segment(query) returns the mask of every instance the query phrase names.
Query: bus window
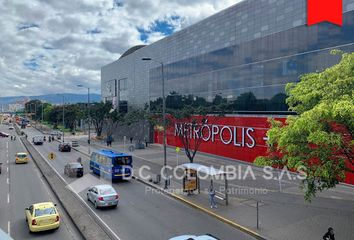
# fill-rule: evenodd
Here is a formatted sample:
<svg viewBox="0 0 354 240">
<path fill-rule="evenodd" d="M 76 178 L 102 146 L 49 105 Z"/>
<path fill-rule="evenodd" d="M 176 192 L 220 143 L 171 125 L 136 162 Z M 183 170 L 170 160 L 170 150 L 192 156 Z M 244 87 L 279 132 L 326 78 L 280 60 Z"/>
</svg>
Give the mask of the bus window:
<svg viewBox="0 0 354 240">
<path fill-rule="evenodd" d="M 114 165 L 131 165 L 131 157 L 115 157 L 114 160 Z"/>
</svg>

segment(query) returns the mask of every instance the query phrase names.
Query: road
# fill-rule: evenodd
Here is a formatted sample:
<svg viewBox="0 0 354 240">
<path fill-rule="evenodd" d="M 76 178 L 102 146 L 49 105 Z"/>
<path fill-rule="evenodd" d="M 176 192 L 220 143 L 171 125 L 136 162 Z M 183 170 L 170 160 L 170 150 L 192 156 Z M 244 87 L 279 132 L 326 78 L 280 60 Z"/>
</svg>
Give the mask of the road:
<svg viewBox="0 0 354 240">
<path fill-rule="evenodd" d="M 14 164 L 14 157 L 17 152 L 27 152 L 17 136 L 16 141 L 11 141 L 10 138 L 0 138 L 0 162 L 3 162 L 2 173 L 0 176 L 0 227 L 5 232 L 10 234 L 12 238 L 16 240 L 26 239 L 37 239 L 50 240 L 60 239 L 71 240 L 82 239 L 75 226 L 70 220 L 61 206 L 42 177 L 38 169 L 31 158 L 27 164 Z M 43 202 L 46 201 L 51 201 L 58 204 L 58 209 L 61 215 L 61 226 L 56 232 L 51 232 L 30 234 L 25 219 L 25 208 L 36 202 Z M 0 125 L 0 130 L 16 136 L 15 130 L 8 130 L 8 126 L 4 125 Z"/>
<path fill-rule="evenodd" d="M 232 240 L 255 239 L 228 225 L 221 222 L 210 216 L 165 195 L 150 191 L 145 185 L 134 180 L 129 181 L 114 183 L 113 186 L 119 193 L 120 199 L 119 207 L 115 209 L 101 209 L 97 210 L 93 208 L 92 204 L 87 203 L 109 227 L 123 240 L 135 240 L 158 239 L 165 240 L 175 236 L 186 234 L 194 234 L 198 235 L 210 233 L 223 240 Z M 73 151 L 69 153 L 62 153 L 58 151 L 58 142 L 47 143 L 47 141 L 44 145 L 35 147 L 45 158 L 51 152 L 56 153 L 56 159 L 49 162 L 54 169 L 64 177 L 70 187 L 76 191 L 82 198 L 86 200 L 87 187 L 105 182 L 89 172 L 88 165 L 88 158 L 80 153 Z M 63 176 L 63 169 L 65 164 L 70 161 L 74 161 L 80 156 L 83 161 L 85 174 L 84 177 L 77 179 Z M 29 128 L 24 131 L 28 134 L 29 141 L 35 135 L 40 133 L 33 128 Z"/>
</svg>

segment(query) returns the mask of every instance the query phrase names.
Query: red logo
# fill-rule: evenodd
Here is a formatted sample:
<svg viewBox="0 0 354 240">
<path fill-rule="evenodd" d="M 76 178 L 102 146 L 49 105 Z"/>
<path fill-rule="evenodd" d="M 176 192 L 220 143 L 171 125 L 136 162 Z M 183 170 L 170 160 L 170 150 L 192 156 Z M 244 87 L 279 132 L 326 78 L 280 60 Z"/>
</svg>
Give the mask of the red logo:
<svg viewBox="0 0 354 240">
<path fill-rule="evenodd" d="M 314 25 L 324 21 L 328 21 L 329 22 L 337 25 L 342 26 L 343 22 L 342 11 L 342 0 L 308 0 L 308 18 L 307 22 L 308 26 Z"/>
</svg>

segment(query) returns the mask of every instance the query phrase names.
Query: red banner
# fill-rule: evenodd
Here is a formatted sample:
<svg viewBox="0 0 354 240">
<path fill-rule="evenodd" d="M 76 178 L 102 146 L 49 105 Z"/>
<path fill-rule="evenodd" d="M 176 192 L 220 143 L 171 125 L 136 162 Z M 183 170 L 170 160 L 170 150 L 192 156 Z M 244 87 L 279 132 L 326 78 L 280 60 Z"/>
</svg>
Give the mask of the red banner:
<svg viewBox="0 0 354 240">
<path fill-rule="evenodd" d="M 202 142 L 199 148 L 200 152 L 210 153 L 211 154 L 230 158 L 252 163 L 257 156 L 263 156 L 267 154 L 267 147 L 266 142 L 267 138 L 266 133 L 270 126 L 267 117 L 230 116 L 226 117 L 218 117 L 209 121 L 199 130 L 195 130 L 189 129 L 190 125 L 176 124 L 168 128 L 167 129 L 167 145 L 174 146 L 183 147 L 181 140 L 177 135 L 182 132 L 188 132 L 192 145 L 198 131 L 202 131 Z M 155 131 L 154 140 L 155 143 L 163 143 L 163 135 L 162 131 Z M 347 172 L 345 182 L 354 185 L 354 173 Z M 285 121 L 285 118 L 276 118 L 276 120 Z"/>
<path fill-rule="evenodd" d="M 342 26 L 343 22 L 342 9 L 342 0 L 308 0 L 308 20 L 307 22 L 308 26 L 314 25 L 324 21 L 328 21 L 329 22 L 337 25 Z"/>
</svg>

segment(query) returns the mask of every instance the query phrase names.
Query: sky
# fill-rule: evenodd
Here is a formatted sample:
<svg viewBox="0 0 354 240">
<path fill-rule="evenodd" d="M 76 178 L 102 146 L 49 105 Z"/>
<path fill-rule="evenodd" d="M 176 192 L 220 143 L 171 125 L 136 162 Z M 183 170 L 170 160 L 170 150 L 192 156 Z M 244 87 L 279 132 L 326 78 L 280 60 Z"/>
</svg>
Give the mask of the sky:
<svg viewBox="0 0 354 240">
<path fill-rule="evenodd" d="M 100 93 L 100 67 L 118 59 L 130 47 L 141 44 L 149 44 L 158 40 L 241 1 L 239 0 L 27 0 L 0 0 L 0 6 L 0 88 L 1 86 L 0 97 L 6 96 L 37 95 L 55 93 L 85 93 L 84 89 L 77 88 L 78 83 L 91 88 L 93 92 Z"/>
</svg>

